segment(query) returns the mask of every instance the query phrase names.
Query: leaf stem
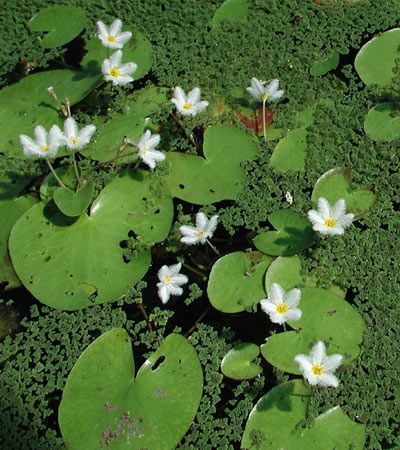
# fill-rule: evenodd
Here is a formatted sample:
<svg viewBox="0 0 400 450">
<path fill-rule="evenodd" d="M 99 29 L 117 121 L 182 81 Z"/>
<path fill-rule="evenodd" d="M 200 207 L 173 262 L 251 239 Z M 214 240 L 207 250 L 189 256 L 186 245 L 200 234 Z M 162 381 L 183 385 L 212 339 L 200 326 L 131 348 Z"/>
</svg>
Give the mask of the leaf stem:
<svg viewBox="0 0 400 450">
<path fill-rule="evenodd" d="M 75 152 L 74 151 L 72 152 L 73 164 L 75 173 L 78 183 L 78 187 L 82 186 L 82 180 L 79 173 L 75 156 Z"/>
<path fill-rule="evenodd" d="M 262 111 L 263 117 L 263 129 L 264 141 L 267 142 L 266 135 L 266 120 L 265 116 L 266 110 L 266 99 L 263 99 L 263 107 Z"/>
<path fill-rule="evenodd" d="M 208 238 L 206 241 L 208 244 L 212 249 L 218 256 L 221 256 L 219 251 L 216 248 L 210 241 Z"/>
<path fill-rule="evenodd" d="M 66 188 L 66 186 L 59 177 L 55 171 L 53 167 L 48 158 L 46 158 L 46 160 L 47 164 L 51 171 L 54 177 L 58 182 L 61 187 Z"/>
<path fill-rule="evenodd" d="M 205 274 L 192 266 L 187 263 L 183 263 L 182 265 L 189 270 L 198 275 L 204 278 Z"/>
</svg>

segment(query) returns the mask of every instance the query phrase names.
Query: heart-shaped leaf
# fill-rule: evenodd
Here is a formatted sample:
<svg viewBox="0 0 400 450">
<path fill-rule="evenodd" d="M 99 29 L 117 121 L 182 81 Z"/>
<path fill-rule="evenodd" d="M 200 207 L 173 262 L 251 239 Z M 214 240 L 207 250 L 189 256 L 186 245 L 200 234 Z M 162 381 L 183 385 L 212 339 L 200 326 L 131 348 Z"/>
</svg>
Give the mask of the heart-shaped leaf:
<svg viewBox="0 0 400 450">
<path fill-rule="evenodd" d="M 53 199 L 53 195 L 56 189 L 60 186 L 58 181 L 54 176 L 52 172 L 49 172 L 43 180 L 40 186 L 40 198 L 45 202 L 51 201 Z M 73 166 L 65 166 L 56 167 L 55 171 L 57 175 L 66 186 L 71 189 L 76 189 L 77 185 L 77 181 L 75 171 Z"/>
<path fill-rule="evenodd" d="M 153 58 L 152 45 L 145 35 L 139 31 L 134 29 L 129 24 L 124 24 L 123 31 L 131 31 L 133 35 L 131 39 L 124 45 L 123 52 L 122 63 L 133 62 L 137 64 L 137 68 L 132 77 L 137 80 L 145 76 L 151 69 L 153 62 Z M 108 50 L 96 36 L 89 41 L 86 46 L 87 52 L 81 62 L 83 68 L 87 71 L 93 73 L 101 74 L 101 64 L 109 55 Z"/>
<path fill-rule="evenodd" d="M 214 308 L 227 313 L 235 313 L 248 309 L 265 297 L 264 284 L 264 278 L 265 272 L 272 259 L 264 256 L 255 260 L 252 258 L 255 252 L 249 253 L 235 252 L 226 255 L 216 261 L 210 273 L 207 291 L 209 299 Z"/>
<path fill-rule="evenodd" d="M 301 291 L 301 299 L 298 307 L 303 311 L 300 320 L 287 322 L 290 326 L 297 330 L 272 335 L 262 347 L 262 354 L 269 363 L 286 372 L 296 374 L 302 374 L 293 358 L 298 354 L 309 354 L 311 347 L 316 341 L 321 340 L 327 345 L 328 354 L 341 353 L 345 358 L 345 362 L 355 358 L 360 352 L 360 346 L 365 328 L 365 324 L 359 313 L 347 302 L 332 292 L 319 288 L 303 287 Z"/>
<path fill-rule="evenodd" d="M 248 15 L 249 7 L 249 0 L 225 0 L 215 13 L 211 21 L 211 25 L 213 29 L 221 29 L 221 23 L 224 21 L 235 23 L 242 23 L 246 21 Z"/>
<path fill-rule="evenodd" d="M 101 79 L 98 75 L 82 71 L 66 70 L 55 70 L 36 73 L 28 76 L 17 83 L 3 88 L 0 92 L 0 127 L 3 131 L 0 135 L 0 149 L 9 156 L 26 160 L 19 142 L 20 133 L 32 136 L 34 127 L 39 124 L 48 129 L 54 124 L 61 126 L 63 121 L 56 104 L 47 91 L 48 86 L 53 87 L 59 99 L 63 99 L 67 96 L 72 106 L 84 98 L 97 86 Z M 59 150 L 58 157 L 66 154 L 68 150 Z"/>
<path fill-rule="evenodd" d="M 333 52 L 328 55 L 326 55 L 315 60 L 310 70 L 310 74 L 315 77 L 317 76 L 321 76 L 336 68 L 339 64 L 340 58 L 340 54 L 337 52 Z"/>
<path fill-rule="evenodd" d="M 307 130 L 303 128 L 299 128 L 297 129 L 289 130 L 286 136 L 282 139 L 279 142 L 275 148 L 271 157 L 270 162 L 272 167 L 281 172 L 294 171 L 299 171 L 305 169 L 305 162 L 307 154 Z"/>
<path fill-rule="evenodd" d="M 91 206 L 90 216 L 84 214 L 77 218 L 69 218 L 59 212 L 53 203 L 46 204 L 41 203 L 28 210 L 18 221 L 11 232 L 9 244 L 11 257 L 17 274 L 27 289 L 41 302 L 58 309 L 73 310 L 118 299 L 124 294 L 128 286 L 133 285 L 143 277 L 150 265 L 150 250 L 140 244 L 132 260 L 124 260 L 124 241 L 128 239 L 128 233 L 132 230 L 138 237 L 137 243 L 143 242 L 150 245 L 165 239 L 172 223 L 173 209 L 172 201 L 157 179 L 151 177 L 145 173 L 128 173 L 108 184 Z"/>
<path fill-rule="evenodd" d="M 268 268 L 265 277 L 265 287 L 267 292 L 269 292 L 273 283 L 277 283 L 281 285 L 284 290 L 289 290 L 298 287 L 304 283 L 302 273 L 302 268 L 301 259 L 297 256 L 291 256 L 289 257 L 279 257 L 274 260 Z"/>
<path fill-rule="evenodd" d="M 257 358 L 260 353 L 260 348 L 258 345 L 251 343 L 240 343 L 233 348 L 223 357 L 221 364 L 221 372 L 227 377 L 237 380 L 243 380 L 255 378 L 257 376 L 262 372 L 262 368 L 259 364 L 252 362 Z"/>
<path fill-rule="evenodd" d="M 355 59 L 355 67 L 357 72 L 362 80 L 366 85 L 377 84 L 381 86 L 385 86 L 389 84 L 395 75 L 393 71 L 396 59 L 400 57 L 399 46 L 400 48 L 400 29 L 396 28 L 385 32 L 375 37 L 363 46 L 358 53 Z"/>
<path fill-rule="evenodd" d="M 204 134 L 204 144 L 203 149 L 204 157 L 176 152 L 170 152 L 166 159 L 170 166 L 169 174 L 166 179 L 170 192 L 173 196 L 194 204 L 204 205 L 227 199 L 235 199 L 240 191 L 246 175 L 240 166 L 241 162 L 254 159 L 258 151 L 257 145 L 254 139 L 242 130 L 228 125 L 214 125 L 206 130 Z"/>
<path fill-rule="evenodd" d="M 363 450 L 366 436 L 365 425 L 353 423 L 343 412 L 340 407 L 334 407 L 315 419 L 311 428 L 305 426 L 307 416 L 308 402 L 310 395 L 310 391 L 301 380 L 293 380 L 281 384 L 273 388 L 258 401 L 251 412 L 247 421 L 241 445 L 242 450 L 275 450 L 279 449 L 292 450 L 325 450 L 342 449 Z"/>
<path fill-rule="evenodd" d="M 377 105 L 369 111 L 365 119 L 364 128 L 365 133 L 374 141 L 391 141 L 400 138 L 400 112 L 398 106 L 390 102 L 385 102 Z"/>
<path fill-rule="evenodd" d="M 134 377 L 135 369 L 130 338 L 124 329 L 114 328 L 97 338 L 82 354 L 71 371 L 65 386 L 59 410 L 59 424 L 67 448 L 71 450 L 88 450 L 106 448 L 117 450 L 131 450 L 150 449 L 169 450 L 175 448 L 190 426 L 196 414 L 201 398 L 203 378 L 202 369 L 195 350 L 183 336 L 176 334 L 169 335 L 161 344 L 157 351 L 147 359 Z"/>
<path fill-rule="evenodd" d="M 94 186 L 92 182 L 89 181 L 84 183 L 76 192 L 68 187 L 60 187 L 55 190 L 53 198 L 54 198 L 54 201 L 61 212 L 67 216 L 72 217 L 80 216 L 84 212 L 85 212 L 89 205 L 93 195 Z"/>
<path fill-rule="evenodd" d="M 362 188 L 350 192 L 350 188 L 352 179 L 352 171 L 348 168 L 334 168 L 322 175 L 317 181 L 312 193 L 311 199 L 314 204 L 317 204 L 318 199 L 321 197 L 326 198 L 330 204 L 337 202 L 340 199 L 345 199 L 347 211 L 354 213 L 356 219 L 359 219 L 367 214 L 375 202 L 375 196 L 370 187 Z"/>
<path fill-rule="evenodd" d="M 122 163 L 131 162 L 136 159 L 137 149 L 128 146 L 124 148 L 122 145 L 125 137 L 133 140 L 139 138 L 142 133 L 150 115 L 159 110 L 161 106 L 167 103 L 166 89 L 162 88 L 150 87 L 139 92 L 133 99 L 129 99 L 123 106 L 123 112 L 109 118 L 99 116 L 96 123 L 96 136 L 94 141 L 84 149 L 81 153 L 85 156 L 98 161 L 105 162 L 111 161 L 115 159 Z"/>
<path fill-rule="evenodd" d="M 8 199 L 0 201 L 0 283 L 7 283 L 6 289 L 18 287 L 21 284 L 15 272 L 9 256 L 8 247 L 8 241 L 11 230 L 16 221 L 20 218 L 23 213 L 36 203 L 36 200 L 31 196 L 23 196 L 18 198 Z"/>
<path fill-rule="evenodd" d="M 55 48 L 68 43 L 81 33 L 85 26 L 87 19 L 83 10 L 75 6 L 59 5 L 52 5 L 42 10 L 33 16 L 28 25 L 30 30 L 34 32 L 48 32 L 40 39 L 41 45 L 45 48 Z"/>
<path fill-rule="evenodd" d="M 288 209 L 284 209 L 271 213 L 268 217 L 269 222 L 277 231 L 267 231 L 260 234 L 254 238 L 254 244 L 256 248 L 264 253 L 275 256 L 287 256 L 295 254 L 311 246 L 314 241 L 315 234 L 308 219 L 302 213 Z"/>
</svg>

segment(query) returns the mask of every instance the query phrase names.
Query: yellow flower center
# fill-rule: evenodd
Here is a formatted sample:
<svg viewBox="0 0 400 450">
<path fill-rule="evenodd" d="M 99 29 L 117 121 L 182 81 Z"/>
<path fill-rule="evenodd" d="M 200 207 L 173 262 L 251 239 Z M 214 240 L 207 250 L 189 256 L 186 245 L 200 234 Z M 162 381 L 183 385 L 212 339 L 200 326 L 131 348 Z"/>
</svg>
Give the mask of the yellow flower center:
<svg viewBox="0 0 400 450">
<path fill-rule="evenodd" d="M 144 155 L 148 152 L 148 148 L 147 147 L 143 147 L 142 152 L 143 156 Z"/>
<path fill-rule="evenodd" d="M 70 138 L 70 142 L 72 145 L 76 145 L 78 143 L 78 139 L 76 137 L 72 137 Z"/>
<path fill-rule="evenodd" d="M 204 235 L 204 231 L 203 230 L 200 230 L 196 231 L 195 235 L 196 237 L 200 237 Z"/>
<path fill-rule="evenodd" d="M 321 376 L 324 372 L 324 370 L 322 366 L 318 364 L 314 364 L 311 366 L 311 370 L 313 374 L 317 376 Z"/>
<path fill-rule="evenodd" d="M 192 104 L 187 102 L 186 101 L 183 105 L 183 109 L 188 110 L 192 108 Z"/>
<path fill-rule="evenodd" d="M 47 152 L 49 149 L 50 148 L 46 145 L 42 145 L 40 148 L 41 151 L 43 152 Z"/>
<path fill-rule="evenodd" d="M 113 44 L 117 41 L 116 40 L 115 36 L 112 35 L 108 35 L 107 37 L 107 41 Z"/>
<path fill-rule="evenodd" d="M 331 228 L 335 227 L 337 223 L 336 219 L 330 217 L 324 220 L 324 225 L 329 228 Z"/>
<path fill-rule="evenodd" d="M 263 93 L 261 97 L 262 101 L 266 101 L 269 97 L 269 94 L 265 92 L 266 93 Z"/>
<path fill-rule="evenodd" d="M 168 285 L 171 283 L 171 277 L 172 276 L 168 275 L 165 277 L 165 284 Z"/>
<path fill-rule="evenodd" d="M 288 306 L 284 303 L 278 303 L 276 307 L 276 312 L 280 314 L 285 314 L 288 310 Z"/>
<path fill-rule="evenodd" d="M 109 71 L 109 75 L 115 78 L 119 78 L 120 76 L 120 70 L 116 67 L 111 67 Z"/>
</svg>

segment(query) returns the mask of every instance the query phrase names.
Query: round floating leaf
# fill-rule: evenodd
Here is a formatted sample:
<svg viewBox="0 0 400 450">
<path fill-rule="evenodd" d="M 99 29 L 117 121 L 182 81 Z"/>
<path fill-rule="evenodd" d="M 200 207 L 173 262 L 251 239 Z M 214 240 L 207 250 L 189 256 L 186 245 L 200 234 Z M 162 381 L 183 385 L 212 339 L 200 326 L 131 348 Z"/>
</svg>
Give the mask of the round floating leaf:
<svg viewBox="0 0 400 450">
<path fill-rule="evenodd" d="M 71 105 L 76 104 L 88 95 L 98 84 L 100 80 L 99 76 L 82 71 L 64 70 L 55 70 L 42 72 L 27 76 L 19 82 L 4 88 L 0 91 L 0 127 L 2 131 L 0 138 L 0 150 L 10 156 L 26 160 L 19 141 L 20 134 L 25 134 L 33 137 L 33 130 L 36 125 L 41 125 L 48 129 L 54 124 L 61 126 L 63 122 L 56 104 L 47 91 L 48 86 L 52 85 L 59 99 L 69 98 Z M 67 150 L 59 150 L 58 156 L 66 154 Z"/>
<path fill-rule="evenodd" d="M 81 33 L 85 26 L 87 19 L 83 10 L 75 6 L 57 5 L 52 5 L 40 11 L 40 12 L 33 16 L 28 25 L 30 30 L 34 32 L 48 32 L 40 39 L 41 45 L 45 48 L 55 48 L 68 43 Z"/>
<path fill-rule="evenodd" d="M 304 281 L 301 273 L 302 269 L 301 259 L 297 256 L 291 256 L 289 257 L 278 257 L 273 261 L 267 270 L 265 278 L 265 288 L 267 292 L 269 292 L 273 283 L 277 283 L 281 285 L 284 290 L 289 290 L 302 285 Z"/>
<path fill-rule="evenodd" d="M 344 199 L 346 202 L 347 211 L 353 213 L 357 219 L 363 216 L 368 212 L 375 202 L 375 195 L 371 192 L 370 187 L 362 188 L 352 191 L 350 189 L 352 177 L 352 173 L 351 169 L 345 168 L 334 168 L 322 175 L 317 181 L 312 193 L 311 199 L 315 205 L 317 204 L 318 198 L 322 197 L 327 199 L 330 204 L 334 203 L 340 199 Z"/>
<path fill-rule="evenodd" d="M 400 138 L 400 112 L 398 107 L 394 103 L 386 102 L 377 105 L 369 111 L 365 119 L 364 128 L 365 133 L 374 141 L 391 141 Z"/>
<path fill-rule="evenodd" d="M 286 136 L 280 140 L 274 150 L 270 160 L 271 166 L 280 172 L 295 171 L 303 170 L 305 167 L 305 161 L 307 154 L 307 130 L 303 128 L 289 130 Z"/>
<path fill-rule="evenodd" d="M 197 411 L 201 398 L 203 378 L 202 369 L 195 350 L 182 335 L 172 334 L 165 338 L 156 352 L 147 359 L 134 377 L 135 368 L 130 338 L 124 329 L 114 328 L 97 338 L 82 354 L 71 371 L 65 386 L 59 410 L 59 424 L 67 448 L 71 450 L 88 450 L 106 448 L 117 450 L 131 450 L 150 449 L 169 450 L 175 447 L 191 425 Z"/>
<path fill-rule="evenodd" d="M 268 231 L 260 234 L 254 238 L 254 244 L 256 248 L 264 253 L 275 256 L 287 256 L 295 254 L 311 246 L 314 241 L 315 234 L 308 219 L 302 214 L 296 211 L 289 209 L 284 209 L 271 213 L 268 217 L 269 222 L 278 231 Z"/>
<path fill-rule="evenodd" d="M 258 150 L 255 139 L 240 129 L 226 125 L 216 125 L 207 129 L 204 134 L 204 144 L 203 149 L 204 157 L 176 152 L 170 152 L 166 159 L 170 166 L 169 174 L 166 179 L 171 195 L 185 201 L 196 204 L 204 205 L 227 199 L 235 199 L 242 187 L 245 175 L 240 165 L 241 161 L 251 160 L 256 157 Z"/>
<path fill-rule="evenodd" d="M 363 333 L 365 329 L 365 324 L 359 313 L 347 302 L 332 292 L 319 288 L 303 287 L 301 291 L 301 298 L 299 307 L 302 311 L 302 317 L 297 321 L 292 321 L 288 324 L 297 330 L 272 335 L 262 347 L 262 354 L 269 363 L 286 372 L 296 374 L 302 374 L 294 358 L 298 353 L 309 354 L 311 347 L 316 341 L 321 340 L 327 345 L 327 354 L 334 354 L 339 353 L 345 356 L 345 362 L 353 359 L 359 354 Z"/>
<path fill-rule="evenodd" d="M 221 29 L 221 23 L 224 21 L 235 23 L 241 23 L 246 22 L 249 10 L 249 0 L 225 0 L 215 13 L 211 21 L 211 25 L 213 29 Z"/>
<path fill-rule="evenodd" d="M 340 55 L 338 52 L 333 52 L 327 56 L 317 59 L 312 66 L 309 73 L 313 76 L 321 76 L 336 68 L 339 65 Z"/>
<path fill-rule="evenodd" d="M 93 196 L 94 186 L 92 182 L 85 182 L 76 192 L 68 187 L 60 187 L 55 190 L 53 198 L 54 198 L 54 201 L 61 212 L 70 217 L 74 217 L 79 216 L 87 209 Z"/>
<path fill-rule="evenodd" d="M 8 247 L 8 241 L 11 229 L 15 223 L 21 216 L 21 215 L 37 202 L 32 196 L 23 196 L 18 198 L 8 199 L 0 201 L 0 283 L 7 283 L 6 289 L 18 287 L 21 284 L 15 272 L 9 256 Z"/>
<path fill-rule="evenodd" d="M 237 345 L 225 355 L 221 363 L 221 372 L 227 377 L 237 380 L 251 379 L 259 375 L 262 372 L 262 368 L 259 364 L 252 362 L 257 358 L 260 353 L 260 348 L 258 345 L 251 343 L 242 343 Z"/>
<path fill-rule="evenodd" d="M 305 426 L 307 417 L 308 401 L 311 393 L 302 380 L 293 380 L 281 384 L 273 388 L 259 400 L 249 415 L 242 441 L 241 448 L 245 450 L 274 450 L 278 449 L 293 450 L 308 450 L 313 449 L 324 450 L 343 449 L 363 450 L 366 436 L 365 425 L 353 423 L 343 412 L 340 407 L 336 406 L 316 418 L 310 427 Z"/>
<path fill-rule="evenodd" d="M 123 241 L 128 239 L 128 233 L 132 230 L 144 243 L 151 244 L 164 240 L 168 233 L 172 222 L 173 210 L 172 200 L 165 192 L 162 187 L 157 185 L 158 180 L 145 174 L 128 172 L 108 185 L 93 203 L 89 215 L 83 214 L 77 219 L 69 218 L 59 212 L 53 203 L 46 204 L 41 203 L 28 210 L 14 226 L 10 236 L 9 246 L 11 256 L 16 272 L 25 286 L 39 301 L 55 308 L 73 310 L 118 299 L 124 294 L 128 286 L 133 285 L 143 277 L 150 265 L 150 250 L 140 245 L 131 261 L 124 259 Z"/>
<path fill-rule="evenodd" d="M 272 259 L 264 256 L 257 255 L 259 259 L 254 260 L 253 256 L 255 252 L 249 253 L 235 252 L 224 256 L 217 261 L 212 268 L 209 278 L 207 290 L 208 296 L 212 305 L 217 309 L 223 312 L 230 313 L 235 313 L 248 309 L 265 297 L 264 284 L 264 274 Z"/>
<path fill-rule="evenodd" d="M 395 67 L 395 60 L 400 57 L 399 46 L 400 48 L 400 29 L 396 28 L 385 32 L 375 37 L 363 46 L 358 53 L 355 59 L 355 67 L 357 72 L 362 80 L 366 85 L 377 84 L 381 86 L 385 86 L 389 84 L 395 75 L 393 71 Z"/>
<path fill-rule="evenodd" d="M 166 89 L 152 87 L 143 90 L 133 99 L 128 100 L 123 107 L 123 112 L 109 118 L 99 116 L 97 122 L 93 123 L 96 125 L 96 132 L 95 139 L 81 153 L 85 156 L 98 161 L 105 162 L 116 160 L 121 163 L 126 163 L 137 159 L 137 149 L 130 146 L 126 147 L 122 146 L 125 137 L 133 140 L 139 138 L 143 132 L 149 116 L 160 109 L 161 106 L 167 103 Z"/>
<path fill-rule="evenodd" d="M 122 31 L 132 31 L 132 37 L 124 46 L 123 50 L 122 63 L 134 62 L 137 64 L 137 68 L 132 77 L 137 80 L 145 76 L 151 69 L 153 62 L 153 57 L 152 46 L 150 42 L 144 34 L 137 30 L 133 30 L 129 25 L 125 24 Z M 81 64 L 84 69 L 93 73 L 101 74 L 101 63 L 107 58 L 110 53 L 107 53 L 107 48 L 103 46 L 103 45 L 96 35 L 87 43 L 86 48 L 87 52 L 84 57 Z"/>
</svg>

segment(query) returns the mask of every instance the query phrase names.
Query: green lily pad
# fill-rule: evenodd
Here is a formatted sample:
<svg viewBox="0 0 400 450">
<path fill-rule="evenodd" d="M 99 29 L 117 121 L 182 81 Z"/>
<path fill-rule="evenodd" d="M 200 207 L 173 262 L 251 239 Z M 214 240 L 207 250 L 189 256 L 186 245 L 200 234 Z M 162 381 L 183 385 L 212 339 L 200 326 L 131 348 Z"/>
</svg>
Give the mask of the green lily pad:
<svg viewBox="0 0 400 450">
<path fill-rule="evenodd" d="M 328 55 L 317 59 L 313 64 L 310 70 L 310 74 L 315 77 L 317 76 L 321 76 L 336 68 L 339 64 L 340 58 L 340 54 L 337 52 L 333 52 Z"/>
<path fill-rule="evenodd" d="M 132 37 L 124 46 L 123 50 L 122 63 L 134 62 L 137 64 L 137 68 L 133 75 L 134 80 L 137 80 L 145 76 L 151 69 L 153 62 L 153 56 L 152 45 L 146 36 L 138 30 L 133 29 L 128 24 L 124 24 L 123 31 L 132 31 Z M 96 35 L 86 45 L 87 52 L 83 58 L 81 64 L 83 68 L 89 72 L 101 74 L 101 63 L 115 51 L 105 48 Z"/>
<path fill-rule="evenodd" d="M 223 312 L 230 313 L 234 313 L 250 309 L 255 304 L 265 297 L 264 284 L 264 279 L 265 271 L 273 259 L 265 256 L 260 259 L 253 261 L 251 253 L 235 252 L 226 255 L 216 261 L 212 268 L 209 278 L 207 290 L 209 299 L 214 308 Z"/>
<path fill-rule="evenodd" d="M 267 292 L 269 292 L 273 283 L 277 283 L 281 285 L 284 290 L 289 290 L 298 287 L 305 282 L 301 273 L 302 269 L 301 259 L 297 256 L 290 256 L 288 257 L 279 257 L 274 260 L 268 268 L 265 277 L 265 288 Z"/>
<path fill-rule="evenodd" d="M 62 213 L 69 217 L 73 217 L 80 216 L 88 207 L 93 196 L 94 186 L 92 182 L 85 182 L 76 192 L 68 187 L 60 187 L 55 190 L 53 198 L 55 203 Z"/>
<path fill-rule="evenodd" d="M 169 101 L 166 94 L 167 90 L 164 88 L 151 87 L 143 90 L 133 99 L 129 99 L 125 104 L 122 112 L 115 115 L 110 118 L 99 116 L 97 122 L 93 123 L 96 125 L 96 135 L 95 140 L 86 147 L 81 153 L 85 156 L 98 161 L 107 162 L 117 159 L 119 163 L 126 163 L 131 162 L 137 159 L 137 150 L 129 146 L 122 150 L 120 149 L 124 139 L 126 137 L 132 140 L 139 138 L 148 122 L 148 117 L 157 111 Z"/>
<path fill-rule="evenodd" d="M 235 199 L 239 193 L 245 180 L 245 174 L 239 163 L 255 159 L 259 149 L 254 139 L 239 128 L 226 125 L 215 125 L 205 130 L 203 150 L 204 157 L 176 152 L 168 153 L 166 160 L 170 168 L 166 180 L 169 190 L 173 196 L 194 204 L 204 205 L 228 199 Z"/>
<path fill-rule="evenodd" d="M 262 372 L 262 368 L 259 364 L 252 362 L 257 358 L 260 353 L 260 348 L 258 345 L 251 343 L 240 343 L 233 348 L 223 357 L 221 364 L 221 370 L 224 375 L 235 380 L 243 380 L 255 378 L 257 376 Z"/>
<path fill-rule="evenodd" d="M 113 301 L 121 297 L 129 286 L 133 285 L 143 277 L 150 265 L 150 250 L 142 245 L 137 249 L 133 258 L 127 262 L 124 258 L 123 243 L 131 229 L 138 237 L 137 243 L 143 242 L 149 245 L 163 241 L 168 234 L 172 222 L 173 210 L 172 200 L 156 179 L 142 172 L 132 173 L 128 172 L 115 180 L 104 189 L 91 206 L 90 215 L 84 214 L 77 219 L 67 217 L 59 212 L 53 203 L 40 203 L 27 211 L 18 221 L 13 228 L 10 236 L 9 247 L 15 270 L 26 288 L 41 302 L 58 309 L 71 310 L 83 308 L 91 305 Z"/>
<path fill-rule="evenodd" d="M 211 21 L 211 25 L 213 29 L 220 29 L 223 21 L 235 23 L 241 23 L 246 22 L 249 10 L 249 0 L 225 0 L 215 13 Z"/>
<path fill-rule="evenodd" d="M 314 242 L 315 234 L 308 219 L 302 213 L 289 209 L 283 209 L 272 213 L 268 216 L 268 220 L 277 231 L 267 231 L 262 233 L 255 237 L 253 241 L 256 248 L 265 254 L 276 256 L 287 256 L 296 254 L 311 246 Z"/>
<path fill-rule="evenodd" d="M 364 128 L 365 133 L 374 141 L 391 141 L 400 138 L 400 112 L 397 106 L 393 103 L 389 102 L 385 102 L 377 105 L 369 111 L 365 119 Z"/>
<path fill-rule="evenodd" d="M 299 128 L 297 129 L 289 130 L 286 136 L 280 140 L 274 150 L 270 160 L 271 166 L 280 172 L 295 171 L 299 171 L 305 169 L 305 162 L 307 154 L 307 130 L 303 128 Z"/>
<path fill-rule="evenodd" d="M 71 41 L 81 33 L 85 26 L 87 21 L 86 15 L 82 9 L 76 6 L 58 5 L 52 5 L 42 10 L 38 13 L 34 15 L 28 24 L 29 29 L 34 32 L 42 32 L 47 33 L 40 40 L 41 45 L 45 48 L 55 48 L 64 45 Z"/>
<path fill-rule="evenodd" d="M 69 98 L 71 105 L 76 104 L 88 95 L 99 83 L 101 78 L 97 75 L 82 71 L 66 70 L 54 70 L 36 73 L 28 76 L 17 83 L 3 88 L 0 92 L 0 127 L 2 131 L 0 138 L 0 148 L 7 156 L 21 159 L 25 159 L 19 140 L 21 133 L 32 137 L 34 127 L 39 124 L 48 129 L 54 124 L 61 126 L 63 121 L 56 104 L 47 91 L 48 86 L 52 86 L 60 100 L 64 100 L 65 95 Z M 58 156 L 66 155 L 67 150 L 60 150 Z"/>
<path fill-rule="evenodd" d="M 356 219 L 358 219 L 366 215 L 374 204 L 376 199 L 375 194 L 371 190 L 370 186 L 351 191 L 350 190 L 352 175 L 351 169 L 347 168 L 334 168 L 322 175 L 317 181 L 312 193 L 311 199 L 314 204 L 317 204 L 318 198 L 322 197 L 327 199 L 330 204 L 334 203 L 343 198 L 346 202 L 347 211 L 353 213 Z"/>
<path fill-rule="evenodd" d="M 258 401 L 251 412 L 247 421 L 240 449 L 247 450 L 275 450 L 279 449 L 292 450 L 308 450 L 312 449 L 325 450 L 342 449 L 363 450 L 366 437 L 366 429 L 365 425 L 353 423 L 349 418 L 338 406 L 332 408 L 314 420 L 311 427 L 305 427 L 310 391 L 301 380 L 293 380 L 281 384 L 273 388 Z"/>
<path fill-rule="evenodd" d="M 43 180 L 40 186 L 40 190 L 39 191 L 41 200 L 45 202 L 51 201 L 53 199 L 53 195 L 56 189 L 60 187 L 59 183 L 54 176 L 52 172 L 49 172 Z M 76 189 L 77 185 L 77 181 L 75 172 L 73 166 L 68 166 L 66 165 L 55 168 L 55 171 L 61 180 L 68 188 L 72 189 Z"/>
<path fill-rule="evenodd" d="M 303 313 L 301 319 L 287 323 L 296 330 L 275 334 L 269 337 L 266 343 L 261 348 L 263 355 L 268 362 L 281 370 L 289 373 L 298 374 L 302 373 L 293 358 L 298 354 L 309 354 L 311 347 L 316 341 L 321 340 L 327 345 L 327 354 L 341 353 L 344 357 L 346 363 L 358 356 L 365 326 L 363 319 L 357 311 L 347 302 L 332 292 L 323 289 L 311 287 L 303 287 L 301 291 L 301 298 L 299 306 Z"/>
<path fill-rule="evenodd" d="M 19 173 L 12 171 L 4 171 L 0 176 L 0 200 L 13 197 L 18 195 L 29 183 L 33 176 Z"/>
<path fill-rule="evenodd" d="M 67 448 L 71 450 L 87 450 L 109 448 L 116 450 L 134 450 L 149 449 L 170 450 L 175 448 L 190 426 L 196 414 L 201 399 L 203 379 L 202 369 L 195 350 L 182 335 L 172 334 L 165 338 L 156 352 L 148 358 L 134 377 L 135 368 L 130 337 L 124 329 L 113 328 L 96 339 L 82 354 L 72 369 L 65 385 L 58 415 L 59 425 Z"/>
<path fill-rule="evenodd" d="M 396 28 L 385 32 L 375 37 L 363 46 L 358 53 L 355 59 L 355 68 L 363 82 L 367 85 L 376 84 L 380 86 L 386 86 L 391 82 L 395 75 L 393 71 L 395 67 L 395 60 L 400 57 L 399 46 L 400 48 L 400 28 Z"/>
<path fill-rule="evenodd" d="M 8 247 L 8 241 L 11 230 L 15 223 L 21 216 L 23 213 L 36 203 L 35 197 L 29 196 L 22 196 L 17 198 L 8 199 L 0 201 L 0 283 L 7 283 L 6 289 L 18 287 L 21 283 L 15 272 L 9 256 Z"/>
</svg>

